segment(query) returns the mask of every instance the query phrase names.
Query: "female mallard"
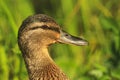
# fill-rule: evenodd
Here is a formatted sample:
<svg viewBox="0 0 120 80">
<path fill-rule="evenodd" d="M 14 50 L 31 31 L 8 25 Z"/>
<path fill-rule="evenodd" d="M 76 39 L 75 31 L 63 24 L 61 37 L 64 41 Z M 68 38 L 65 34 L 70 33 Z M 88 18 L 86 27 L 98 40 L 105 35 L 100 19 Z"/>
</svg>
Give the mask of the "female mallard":
<svg viewBox="0 0 120 80">
<path fill-rule="evenodd" d="M 18 44 L 23 55 L 26 65 L 30 80 L 69 80 L 68 78 L 55 63 L 50 56 L 48 52 L 48 51 L 47 47 L 51 44 L 58 42 L 63 43 L 68 43 L 78 45 L 87 45 L 88 43 L 87 41 L 81 38 L 75 37 L 69 34 L 62 30 L 58 24 L 50 17 L 46 15 L 42 14 L 39 14 L 31 16 L 24 20 L 18 32 Z"/>
</svg>

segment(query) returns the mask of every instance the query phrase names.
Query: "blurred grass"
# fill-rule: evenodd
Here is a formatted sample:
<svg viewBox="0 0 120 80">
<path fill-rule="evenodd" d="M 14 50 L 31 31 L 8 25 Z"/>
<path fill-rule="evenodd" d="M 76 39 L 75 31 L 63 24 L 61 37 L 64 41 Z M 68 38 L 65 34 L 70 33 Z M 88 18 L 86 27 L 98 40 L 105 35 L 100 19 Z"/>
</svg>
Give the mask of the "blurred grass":
<svg viewBox="0 0 120 80">
<path fill-rule="evenodd" d="M 84 36 L 89 42 L 89 46 L 82 47 L 70 45 L 57 44 L 53 45 L 50 51 L 53 54 L 51 54 L 55 61 L 71 79 L 72 80 L 120 80 L 120 48 L 120 4 L 119 6 L 120 0 L 105 0 L 107 1 L 101 0 L 68 0 L 64 1 L 64 0 L 59 1 L 49 0 L 51 1 L 43 0 L 36 1 L 34 0 L 16 0 L 18 1 L 13 0 L 7 1 L 9 0 L 0 0 L 0 80 L 24 80 L 28 79 L 28 77 L 22 56 L 17 45 L 17 33 L 18 29 L 21 24 L 22 21 L 28 16 L 35 13 L 43 13 L 53 17 L 61 26 L 65 30 L 74 35 L 79 36 Z"/>
</svg>

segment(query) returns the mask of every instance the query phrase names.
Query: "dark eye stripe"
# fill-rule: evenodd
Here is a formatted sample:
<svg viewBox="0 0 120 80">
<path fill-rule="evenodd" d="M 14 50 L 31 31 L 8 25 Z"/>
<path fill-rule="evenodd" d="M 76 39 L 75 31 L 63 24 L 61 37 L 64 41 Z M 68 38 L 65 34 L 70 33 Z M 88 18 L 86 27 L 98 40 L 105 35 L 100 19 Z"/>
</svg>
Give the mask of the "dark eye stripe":
<svg viewBox="0 0 120 80">
<path fill-rule="evenodd" d="M 31 28 L 30 29 L 30 30 L 34 30 L 40 28 L 46 30 L 50 30 L 55 31 L 59 33 L 60 33 L 60 32 L 59 28 L 50 26 L 49 28 L 47 25 L 41 25 L 43 26 L 38 26 Z"/>
<path fill-rule="evenodd" d="M 30 28 L 30 30 L 34 30 L 40 28 L 41 28 L 41 26 L 38 26 Z"/>
</svg>

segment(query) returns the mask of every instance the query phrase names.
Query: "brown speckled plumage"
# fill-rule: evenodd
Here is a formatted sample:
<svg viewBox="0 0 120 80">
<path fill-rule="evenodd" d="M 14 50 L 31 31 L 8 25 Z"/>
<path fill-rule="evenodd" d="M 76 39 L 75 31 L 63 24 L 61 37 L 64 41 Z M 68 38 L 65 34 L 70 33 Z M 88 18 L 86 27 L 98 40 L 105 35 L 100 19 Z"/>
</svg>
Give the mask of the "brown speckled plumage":
<svg viewBox="0 0 120 80">
<path fill-rule="evenodd" d="M 58 39 L 63 36 L 65 35 L 68 39 L 74 36 L 71 36 L 71 37 L 65 34 L 67 33 L 63 32 L 61 37 L 61 35 L 60 36 L 61 30 L 59 26 L 52 18 L 43 14 L 38 14 L 36 15 L 30 16 L 25 20 L 23 22 L 18 32 L 18 44 L 19 46 L 25 61 L 29 77 L 30 80 L 69 80 L 68 78 L 54 62 L 50 56 L 49 55 L 47 48 L 50 44 L 52 44 L 56 42 L 63 42 Z M 79 38 L 73 38 L 73 40 L 77 41 L 77 43 L 81 44 L 81 42 L 77 39 Z M 80 40 L 83 40 L 84 44 L 86 44 L 86 41 L 82 39 L 80 37 Z M 77 45 L 76 43 L 72 43 Z M 70 43 L 69 41 L 68 43 Z"/>
</svg>

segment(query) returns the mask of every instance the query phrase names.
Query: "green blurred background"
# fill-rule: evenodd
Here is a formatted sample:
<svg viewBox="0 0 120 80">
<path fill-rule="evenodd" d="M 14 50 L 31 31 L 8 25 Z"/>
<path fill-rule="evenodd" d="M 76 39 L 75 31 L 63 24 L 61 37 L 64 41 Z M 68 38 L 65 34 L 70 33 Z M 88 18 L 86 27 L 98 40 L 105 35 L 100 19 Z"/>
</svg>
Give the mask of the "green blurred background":
<svg viewBox="0 0 120 80">
<path fill-rule="evenodd" d="M 22 56 L 17 44 L 17 32 L 19 27 L 24 19 L 30 15 L 38 13 L 41 13 L 46 14 L 54 18 L 62 27 L 65 30 L 71 34 L 78 36 L 82 36 L 89 41 L 89 46 L 78 46 L 62 44 L 58 44 L 52 45 L 50 49 L 51 55 L 54 60 L 63 70 L 70 78 L 72 80 L 120 80 L 120 26 L 120 0 L 0 0 L 0 80 L 27 80 L 28 78 L 27 72 L 25 66 Z"/>
</svg>

